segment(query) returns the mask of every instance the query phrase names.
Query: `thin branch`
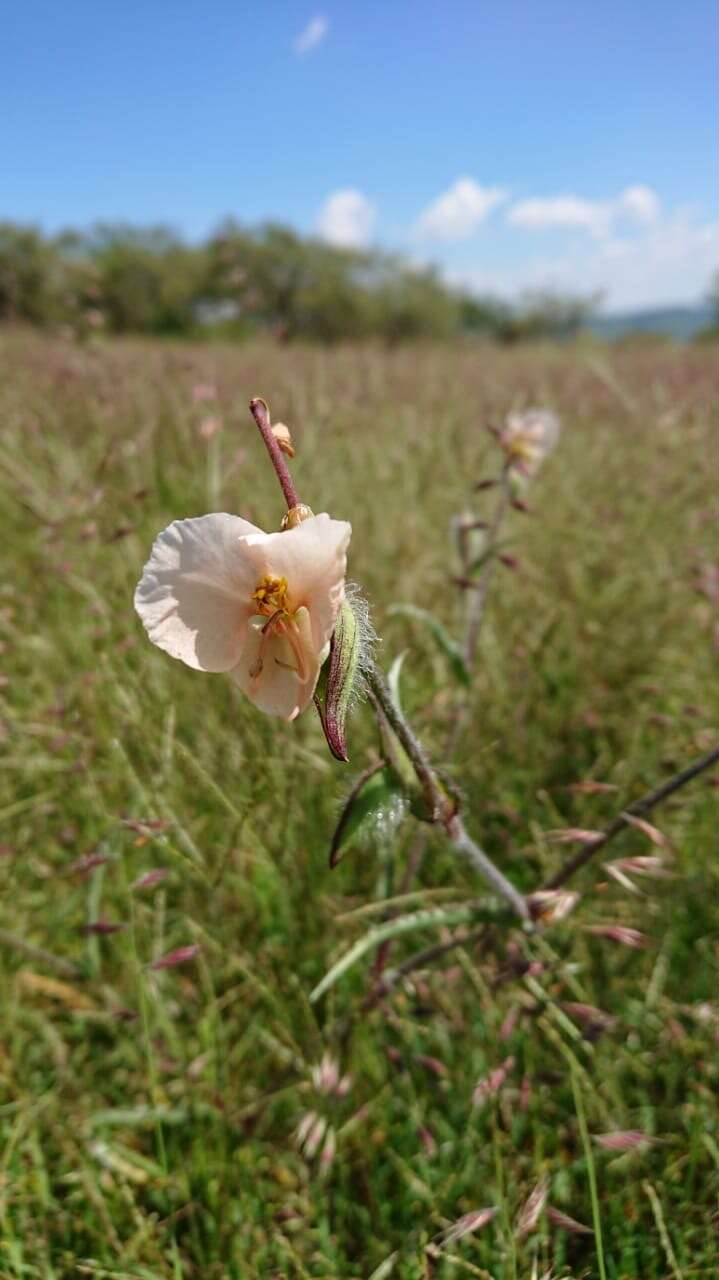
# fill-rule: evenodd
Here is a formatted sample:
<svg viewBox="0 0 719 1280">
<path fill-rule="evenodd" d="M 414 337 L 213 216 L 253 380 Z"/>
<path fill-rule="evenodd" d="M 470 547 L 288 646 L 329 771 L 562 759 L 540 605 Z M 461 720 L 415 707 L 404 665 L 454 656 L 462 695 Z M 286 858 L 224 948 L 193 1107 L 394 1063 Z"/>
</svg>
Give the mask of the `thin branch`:
<svg viewBox="0 0 719 1280">
<path fill-rule="evenodd" d="M 470 836 L 440 782 L 437 774 L 420 742 L 393 701 L 384 677 L 373 663 L 367 677 L 369 686 L 390 725 L 395 732 L 408 756 L 431 809 L 433 822 L 442 825 L 454 848 L 465 855 L 484 879 L 511 907 L 522 920 L 529 921 L 530 913 L 525 899 Z"/>
<path fill-rule="evenodd" d="M 495 865 L 468 833 L 459 815 L 455 814 L 445 825 L 445 829 L 454 847 L 466 856 L 473 866 L 492 888 L 506 900 L 523 920 L 529 921 L 531 917 L 527 901 Z"/>
<path fill-rule="evenodd" d="M 597 852 L 629 825 L 631 817 L 641 817 L 649 813 L 660 803 L 719 761 L 719 745 L 691 765 L 682 770 L 639 800 L 629 806 L 612 821 L 597 837 L 583 846 L 545 885 L 544 889 L 555 889 L 562 886 L 594 857 Z"/>
<path fill-rule="evenodd" d="M 268 406 L 262 397 L 255 397 L 250 402 L 250 410 L 263 439 L 278 478 L 289 511 L 299 505 L 299 498 L 291 475 L 283 454 L 272 432 Z"/>
</svg>

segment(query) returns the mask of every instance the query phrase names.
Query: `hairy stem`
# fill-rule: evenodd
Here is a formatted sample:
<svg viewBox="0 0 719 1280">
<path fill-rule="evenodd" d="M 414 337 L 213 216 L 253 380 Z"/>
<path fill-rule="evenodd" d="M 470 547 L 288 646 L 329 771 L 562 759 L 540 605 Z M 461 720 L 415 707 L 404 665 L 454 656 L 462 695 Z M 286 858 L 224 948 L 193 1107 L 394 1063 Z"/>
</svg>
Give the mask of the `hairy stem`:
<svg viewBox="0 0 719 1280">
<path fill-rule="evenodd" d="M 394 702 L 384 676 L 373 662 L 367 674 L 367 681 L 372 694 L 387 721 L 398 737 L 411 762 L 424 794 L 431 807 L 433 821 L 441 820 L 447 805 L 447 799 L 440 784 L 423 746 Z"/>
<path fill-rule="evenodd" d="M 385 717 L 396 734 L 409 758 L 424 794 L 429 803 L 434 823 L 441 824 L 454 848 L 466 857 L 485 880 L 512 908 L 521 919 L 530 920 L 529 908 L 524 898 L 469 835 L 459 814 L 455 812 L 421 743 L 395 704 L 383 675 L 373 663 L 367 675 L 368 684 Z"/>
</svg>

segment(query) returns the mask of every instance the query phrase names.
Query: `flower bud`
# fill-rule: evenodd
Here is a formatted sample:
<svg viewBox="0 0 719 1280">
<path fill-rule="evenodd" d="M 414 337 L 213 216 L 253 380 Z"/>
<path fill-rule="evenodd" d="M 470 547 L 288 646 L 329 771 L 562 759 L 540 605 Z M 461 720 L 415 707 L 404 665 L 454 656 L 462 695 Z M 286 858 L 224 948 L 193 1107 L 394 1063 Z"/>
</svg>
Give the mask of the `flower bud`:
<svg viewBox="0 0 719 1280">
<path fill-rule="evenodd" d="M 343 600 L 337 619 L 328 657 L 322 669 L 314 698 L 328 745 L 334 757 L 343 762 L 349 762 L 345 726 L 349 710 L 362 686 L 362 674 L 374 636 L 365 602 L 359 594 L 350 590 Z"/>
<path fill-rule="evenodd" d="M 281 451 L 290 458 L 295 457 L 295 450 L 289 428 L 283 423 L 276 423 L 271 426 L 272 433 Z"/>
<path fill-rule="evenodd" d="M 357 676 L 359 661 L 359 642 L 357 621 L 350 604 L 345 598 L 341 607 L 330 646 L 330 652 L 321 673 L 315 700 L 329 748 L 335 758 L 343 762 L 348 762 L 345 723 Z"/>
<path fill-rule="evenodd" d="M 310 507 L 302 503 L 300 503 L 295 506 L 290 508 L 282 519 L 281 526 L 281 531 L 285 531 L 295 528 L 304 521 L 312 517 L 314 513 Z"/>
</svg>

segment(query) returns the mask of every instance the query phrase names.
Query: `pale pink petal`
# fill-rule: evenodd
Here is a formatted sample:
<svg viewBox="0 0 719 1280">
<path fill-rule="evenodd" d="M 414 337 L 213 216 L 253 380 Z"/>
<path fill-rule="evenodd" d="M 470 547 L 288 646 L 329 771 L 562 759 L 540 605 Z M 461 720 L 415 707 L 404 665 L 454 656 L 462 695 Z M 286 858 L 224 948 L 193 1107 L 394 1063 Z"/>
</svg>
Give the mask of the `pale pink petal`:
<svg viewBox="0 0 719 1280">
<path fill-rule="evenodd" d="M 291 530 L 248 538 L 245 544 L 256 565 L 258 581 L 265 573 L 286 578 L 288 585 L 288 607 L 293 612 L 304 605 L 309 611 L 311 619 L 313 642 L 317 651 L 321 650 L 331 637 L 344 593 L 344 581 L 346 569 L 346 554 L 351 534 L 351 524 L 335 520 L 324 513 L 306 520 Z"/>
<path fill-rule="evenodd" d="M 309 705 L 315 689 L 324 655 L 323 651 L 317 652 L 314 643 L 309 613 L 303 606 L 296 612 L 294 620 L 294 642 L 273 628 L 263 634 L 264 619 L 254 619 L 247 632 L 247 643 L 239 662 L 229 673 L 245 694 L 260 710 L 291 721 Z"/>
<path fill-rule="evenodd" d="M 239 517 L 222 513 L 174 522 L 158 536 L 135 593 L 135 607 L 151 640 L 163 650 L 195 669 L 210 671 L 226 671 L 238 664 L 248 638 L 248 621 L 253 611 L 251 597 L 257 578 L 254 564 L 244 549 L 248 538 L 266 538 L 256 527 Z"/>
</svg>

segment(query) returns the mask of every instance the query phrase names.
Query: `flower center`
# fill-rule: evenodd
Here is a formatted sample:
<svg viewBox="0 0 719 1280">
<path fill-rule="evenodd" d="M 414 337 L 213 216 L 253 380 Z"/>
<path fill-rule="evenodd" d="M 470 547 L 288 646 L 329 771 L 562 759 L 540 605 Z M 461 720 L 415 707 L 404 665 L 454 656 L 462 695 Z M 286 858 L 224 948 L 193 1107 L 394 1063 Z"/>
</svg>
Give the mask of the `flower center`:
<svg viewBox="0 0 719 1280">
<path fill-rule="evenodd" d="M 257 585 L 252 597 L 258 608 L 258 612 L 262 615 L 271 617 L 278 613 L 286 612 L 287 606 L 288 583 L 286 577 L 278 577 L 271 575 L 265 575 Z"/>
<path fill-rule="evenodd" d="M 522 462 L 527 462 L 532 461 L 537 451 L 537 442 L 533 440 L 527 435 L 517 435 L 509 438 L 505 446 L 506 452 L 510 460 L 514 460 Z"/>
<path fill-rule="evenodd" d="M 268 618 L 262 626 L 258 654 L 249 671 L 251 678 L 256 681 L 262 675 L 271 640 L 284 639 L 288 647 L 287 657 L 294 657 L 295 663 L 288 662 L 275 655 L 274 662 L 277 666 L 294 672 L 302 682 L 306 677 L 306 665 L 299 631 L 294 615 L 288 608 L 288 582 L 284 576 L 264 575 L 251 595 L 259 615 Z M 259 625 L 259 619 L 254 625 Z"/>
</svg>

